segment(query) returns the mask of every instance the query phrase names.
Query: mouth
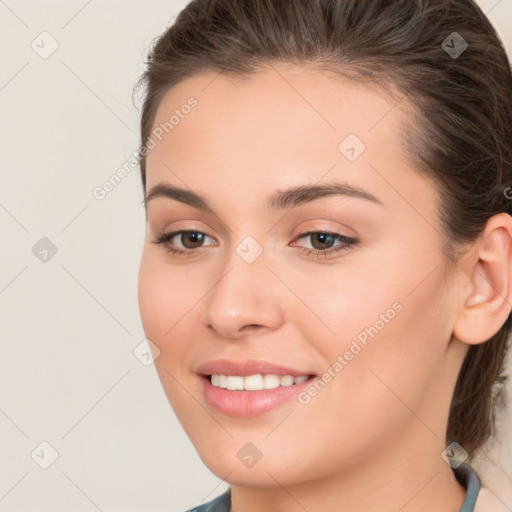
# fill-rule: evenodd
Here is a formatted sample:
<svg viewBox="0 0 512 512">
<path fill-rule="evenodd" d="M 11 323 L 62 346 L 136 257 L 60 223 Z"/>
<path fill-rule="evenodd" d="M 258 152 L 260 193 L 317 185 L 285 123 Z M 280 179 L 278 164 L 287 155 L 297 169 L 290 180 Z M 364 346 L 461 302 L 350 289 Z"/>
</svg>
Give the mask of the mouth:
<svg viewBox="0 0 512 512">
<path fill-rule="evenodd" d="M 201 381 L 203 393 L 206 403 L 220 413 L 234 417 L 247 417 L 260 416 L 291 402 L 301 390 L 310 385 L 317 375 L 311 373 L 261 361 L 246 361 L 218 360 L 203 365 L 197 371 Z"/>
<path fill-rule="evenodd" d="M 291 375 L 265 374 L 257 374 L 246 376 L 229 375 L 219 374 L 213 374 L 209 376 L 211 385 L 220 388 L 230 390 L 234 390 L 257 391 L 274 389 L 280 387 L 287 387 L 300 384 L 312 377 L 311 375 L 303 375 L 295 377 Z"/>
</svg>

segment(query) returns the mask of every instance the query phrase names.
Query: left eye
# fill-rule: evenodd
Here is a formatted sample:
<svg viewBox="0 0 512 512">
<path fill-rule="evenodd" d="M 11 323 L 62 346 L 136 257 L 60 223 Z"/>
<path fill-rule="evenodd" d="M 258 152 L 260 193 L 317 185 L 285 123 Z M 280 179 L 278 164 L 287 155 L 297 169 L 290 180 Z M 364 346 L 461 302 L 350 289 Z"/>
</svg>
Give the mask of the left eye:
<svg viewBox="0 0 512 512">
<path fill-rule="evenodd" d="M 299 239 L 311 237 L 309 238 L 317 244 L 312 243 L 314 249 L 319 250 L 325 249 L 329 249 L 333 246 L 331 245 L 336 239 L 346 243 L 350 243 L 354 240 L 341 234 L 334 233 L 322 232 L 311 232 L 303 234 L 298 237 Z M 329 245 L 329 247 L 324 247 L 325 244 Z"/>
<path fill-rule="evenodd" d="M 339 233 L 333 233 L 321 231 L 313 231 L 311 232 L 305 233 L 299 236 L 298 239 L 309 238 L 313 241 L 311 244 L 314 248 L 303 247 L 302 249 L 305 254 L 325 257 L 348 249 L 352 246 L 357 244 L 358 240 Z M 341 242 L 339 245 L 331 245 L 337 240 Z M 324 246 L 328 244 L 328 248 Z"/>
</svg>

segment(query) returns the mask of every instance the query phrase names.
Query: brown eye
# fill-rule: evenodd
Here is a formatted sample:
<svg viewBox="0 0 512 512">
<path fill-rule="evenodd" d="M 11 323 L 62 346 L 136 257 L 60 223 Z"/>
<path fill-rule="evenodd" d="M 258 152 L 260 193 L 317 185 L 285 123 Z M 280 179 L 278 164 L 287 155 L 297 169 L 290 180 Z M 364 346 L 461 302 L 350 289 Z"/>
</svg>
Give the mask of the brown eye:
<svg viewBox="0 0 512 512">
<path fill-rule="evenodd" d="M 297 238 L 300 239 L 309 238 L 312 248 L 302 247 L 302 250 L 308 255 L 316 256 L 318 258 L 323 257 L 325 258 L 339 252 L 347 250 L 358 243 L 358 240 L 338 233 L 333 233 L 321 231 L 304 233 Z M 342 242 L 339 245 L 333 245 L 336 241 Z"/>
<path fill-rule="evenodd" d="M 154 240 L 153 243 L 158 244 L 162 244 L 166 247 L 168 251 L 178 256 L 187 256 L 201 252 L 202 250 L 205 237 L 210 238 L 208 235 L 202 232 L 194 230 L 182 230 L 168 233 L 163 233 Z M 174 239 L 178 240 L 182 247 L 174 244 L 176 243 Z"/>
<path fill-rule="evenodd" d="M 177 235 L 185 249 L 195 249 L 201 246 L 205 236 L 204 233 L 199 232 L 195 231 L 185 231 Z"/>
<path fill-rule="evenodd" d="M 318 232 L 316 233 L 310 234 L 313 248 L 320 250 L 330 249 L 334 243 L 336 239 L 334 235 L 328 233 Z M 325 246 L 328 245 L 328 247 Z"/>
</svg>

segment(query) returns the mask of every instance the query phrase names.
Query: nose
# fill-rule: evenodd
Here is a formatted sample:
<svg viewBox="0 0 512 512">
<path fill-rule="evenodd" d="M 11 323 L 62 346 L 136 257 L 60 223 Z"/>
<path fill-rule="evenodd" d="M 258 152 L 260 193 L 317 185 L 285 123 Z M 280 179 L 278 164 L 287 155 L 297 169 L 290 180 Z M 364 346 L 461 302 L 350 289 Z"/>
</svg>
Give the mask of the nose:
<svg viewBox="0 0 512 512">
<path fill-rule="evenodd" d="M 245 261 L 234 251 L 232 255 L 216 279 L 210 292 L 205 298 L 203 305 L 203 324 L 214 331 L 220 338 L 236 340 L 250 333 L 272 331 L 279 328 L 283 321 L 284 316 L 282 308 L 284 304 L 284 295 L 279 286 L 279 281 L 266 265 L 266 260 L 263 255 L 250 264 Z"/>
</svg>

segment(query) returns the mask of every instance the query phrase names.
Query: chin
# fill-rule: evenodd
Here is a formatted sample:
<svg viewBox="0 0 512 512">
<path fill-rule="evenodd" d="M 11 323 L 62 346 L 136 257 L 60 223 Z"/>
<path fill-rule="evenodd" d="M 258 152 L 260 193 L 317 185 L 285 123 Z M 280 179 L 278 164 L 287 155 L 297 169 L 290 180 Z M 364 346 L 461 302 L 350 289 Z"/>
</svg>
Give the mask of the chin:
<svg viewBox="0 0 512 512">
<path fill-rule="evenodd" d="M 293 485 L 308 480 L 308 476 L 313 477 L 311 473 L 313 464 L 303 459 L 299 461 L 296 451 L 292 460 L 283 455 L 283 451 L 288 454 L 292 452 L 284 450 L 282 451 L 273 446 L 264 447 L 264 442 L 258 443 L 260 450 L 249 442 L 241 442 L 230 438 L 223 443 L 217 443 L 215 439 L 210 439 L 201 446 L 194 445 L 199 456 L 207 468 L 219 478 L 233 485 L 264 488 L 280 485 Z M 212 444 L 216 446 L 212 451 Z"/>
</svg>

